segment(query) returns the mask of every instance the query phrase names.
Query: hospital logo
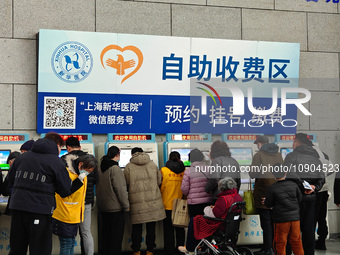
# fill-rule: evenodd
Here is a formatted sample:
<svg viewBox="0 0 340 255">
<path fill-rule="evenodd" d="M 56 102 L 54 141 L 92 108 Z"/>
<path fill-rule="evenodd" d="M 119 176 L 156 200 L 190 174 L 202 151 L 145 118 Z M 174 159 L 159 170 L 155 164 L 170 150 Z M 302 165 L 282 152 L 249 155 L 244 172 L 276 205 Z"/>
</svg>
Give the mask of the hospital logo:
<svg viewBox="0 0 340 255">
<path fill-rule="evenodd" d="M 102 50 L 100 57 L 101 63 L 104 69 L 112 72 L 112 74 L 118 76 L 116 77 L 121 77 L 121 84 L 129 78 L 133 76 L 140 68 L 143 62 L 143 55 L 141 51 L 137 47 L 133 46 L 127 46 L 123 48 L 117 45 L 109 45 Z"/>
<path fill-rule="evenodd" d="M 70 41 L 62 44 L 57 47 L 53 53 L 51 61 L 52 68 L 57 77 L 63 81 L 72 83 L 76 83 L 81 81 L 88 77 L 91 72 L 93 65 L 93 58 L 90 52 L 86 46 L 78 42 Z"/>
<path fill-rule="evenodd" d="M 0 240 L 9 240 L 10 233 L 9 228 L 5 227 L 4 228 L 0 228 Z"/>
<path fill-rule="evenodd" d="M 249 224 L 251 227 L 256 228 L 259 224 L 257 217 L 253 216 L 252 215 L 249 219 Z"/>
</svg>

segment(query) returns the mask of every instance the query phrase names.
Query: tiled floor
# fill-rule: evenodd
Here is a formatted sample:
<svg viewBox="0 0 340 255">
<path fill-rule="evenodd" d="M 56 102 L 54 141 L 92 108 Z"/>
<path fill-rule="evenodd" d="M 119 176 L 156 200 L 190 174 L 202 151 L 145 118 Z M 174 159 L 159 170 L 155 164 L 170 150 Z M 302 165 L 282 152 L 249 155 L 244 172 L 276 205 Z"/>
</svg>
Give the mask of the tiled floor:
<svg viewBox="0 0 340 255">
<path fill-rule="evenodd" d="M 316 250 L 315 252 L 315 255 L 340 255 L 340 239 L 335 239 L 337 240 L 331 240 L 326 242 L 327 251 Z M 253 251 L 256 251 L 260 249 L 257 247 L 251 247 L 249 248 Z M 156 251 L 155 253 L 156 255 L 160 255 L 165 254 L 161 251 Z M 127 253 L 122 253 L 125 255 L 130 255 L 133 253 L 131 252 Z M 145 254 L 145 252 L 143 253 L 142 251 L 142 254 Z"/>
<path fill-rule="evenodd" d="M 327 241 L 326 245 L 327 249 L 328 250 L 324 251 L 316 250 L 316 255 L 339 255 L 340 253 L 340 240 L 336 240 L 338 241 Z"/>
<path fill-rule="evenodd" d="M 340 240 L 338 239 L 336 240 L 331 240 L 326 242 L 326 244 L 327 250 L 323 251 L 319 250 L 315 250 L 315 255 L 340 255 Z M 260 249 L 251 248 L 252 251 L 256 251 Z"/>
</svg>

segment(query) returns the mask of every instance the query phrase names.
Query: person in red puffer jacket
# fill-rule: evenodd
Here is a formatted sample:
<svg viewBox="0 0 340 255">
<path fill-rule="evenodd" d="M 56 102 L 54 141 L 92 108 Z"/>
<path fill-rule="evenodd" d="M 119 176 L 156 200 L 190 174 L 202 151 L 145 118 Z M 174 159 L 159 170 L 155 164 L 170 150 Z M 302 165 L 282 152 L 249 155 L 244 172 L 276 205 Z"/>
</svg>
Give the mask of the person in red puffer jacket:
<svg viewBox="0 0 340 255">
<path fill-rule="evenodd" d="M 209 206 L 204 209 L 204 214 L 209 217 L 218 218 L 225 218 L 227 214 L 228 210 L 233 203 L 238 202 L 243 200 L 237 191 L 237 184 L 231 177 L 227 177 L 218 181 L 218 189 L 220 192 L 217 196 L 217 200 L 214 206 Z M 206 238 L 211 235 L 221 227 L 224 222 L 214 221 L 207 219 L 202 215 L 198 215 L 193 218 L 191 218 L 189 223 L 187 235 L 186 247 L 181 246 L 177 249 L 182 252 L 187 253 L 193 252 L 195 248 L 198 244 L 200 239 Z"/>
</svg>

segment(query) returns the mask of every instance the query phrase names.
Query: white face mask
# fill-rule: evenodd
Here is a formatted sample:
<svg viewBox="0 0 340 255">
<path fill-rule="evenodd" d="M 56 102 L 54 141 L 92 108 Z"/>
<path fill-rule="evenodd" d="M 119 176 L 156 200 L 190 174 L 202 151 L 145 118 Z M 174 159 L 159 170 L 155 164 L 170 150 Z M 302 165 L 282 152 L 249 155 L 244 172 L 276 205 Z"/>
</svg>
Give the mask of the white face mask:
<svg viewBox="0 0 340 255">
<path fill-rule="evenodd" d="M 90 174 L 85 170 L 81 169 L 83 170 L 78 171 L 81 173 L 79 174 L 85 173 L 85 175 L 86 175 Z"/>
</svg>

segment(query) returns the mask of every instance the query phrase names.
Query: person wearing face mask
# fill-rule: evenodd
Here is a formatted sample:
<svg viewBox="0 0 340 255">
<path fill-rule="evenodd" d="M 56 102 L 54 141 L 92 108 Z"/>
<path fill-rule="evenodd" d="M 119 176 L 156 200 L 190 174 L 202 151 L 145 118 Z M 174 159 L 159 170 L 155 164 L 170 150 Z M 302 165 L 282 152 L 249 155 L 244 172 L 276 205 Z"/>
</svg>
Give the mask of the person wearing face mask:
<svg viewBox="0 0 340 255">
<path fill-rule="evenodd" d="M 95 185 L 96 185 L 98 177 L 98 171 L 96 167 L 87 177 L 87 182 L 85 202 L 84 221 L 79 224 L 79 231 L 81 247 L 81 255 L 94 255 L 94 245 L 93 238 L 91 230 L 91 214 L 94 202 Z M 61 157 L 65 162 L 67 166 L 67 161 L 68 157 L 73 157 L 74 155 L 78 157 L 88 154 L 81 150 L 81 145 L 78 138 L 70 136 L 66 140 L 66 147 L 68 154 Z"/>
<path fill-rule="evenodd" d="M 60 195 L 56 194 L 57 207 L 52 216 L 52 230 L 55 235 L 58 235 L 60 243 L 60 255 L 74 255 L 74 249 L 75 237 L 77 234 L 78 226 L 84 219 L 85 199 L 87 184 L 87 175 L 93 171 L 97 166 L 97 160 L 93 155 L 87 154 L 79 157 L 72 155 L 67 158 L 67 162 L 70 180 L 73 180 L 79 178 L 83 182 L 83 186 L 66 198 L 62 198 Z"/>
<path fill-rule="evenodd" d="M 120 152 L 119 148 L 115 146 L 111 146 L 108 150 L 107 154 L 101 158 L 100 169 L 98 172 L 99 178 L 96 191 L 96 198 L 98 209 L 100 213 L 102 226 L 100 230 L 102 238 L 102 249 L 103 255 L 113 255 L 111 254 L 120 255 L 122 252 L 122 243 L 124 231 L 124 212 L 128 212 L 130 209 L 128 198 L 127 188 L 125 178 L 123 172 L 118 164 L 120 157 Z"/>
</svg>

